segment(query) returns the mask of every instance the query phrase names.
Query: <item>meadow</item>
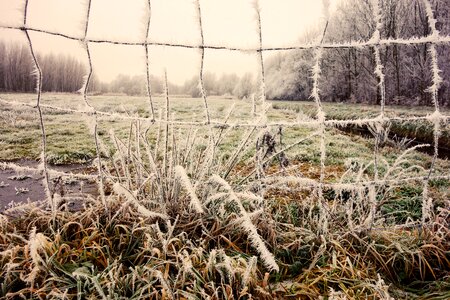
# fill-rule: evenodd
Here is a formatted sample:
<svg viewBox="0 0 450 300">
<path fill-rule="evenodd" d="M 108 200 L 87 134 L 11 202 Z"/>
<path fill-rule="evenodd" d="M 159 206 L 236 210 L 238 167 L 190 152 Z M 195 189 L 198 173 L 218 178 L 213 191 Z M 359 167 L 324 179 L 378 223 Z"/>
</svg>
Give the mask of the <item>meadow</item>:
<svg viewBox="0 0 450 300">
<path fill-rule="evenodd" d="M 21 295 L 27 298 L 180 299 L 356 299 L 448 299 L 450 295 L 450 249 L 449 232 L 450 204 L 449 161 L 443 157 L 435 159 L 420 148 L 433 148 L 420 144 L 433 142 L 433 126 L 426 121 L 392 122 L 381 129 L 363 128 L 364 134 L 345 131 L 345 126 L 326 126 L 325 133 L 326 156 L 321 166 L 321 138 L 313 124 L 316 112 L 314 103 L 307 101 L 273 101 L 267 109 L 267 122 L 278 126 L 256 126 L 258 118 L 264 124 L 261 105 L 254 107 L 252 101 L 210 97 L 209 102 L 212 124 L 199 126 L 205 119 L 202 99 L 160 96 L 153 98 L 157 122 L 150 122 L 148 98 L 117 95 L 90 96 L 89 100 L 96 110 L 101 153 L 102 181 L 98 181 L 96 144 L 92 134 L 92 115 L 70 112 L 83 109 L 83 97 L 73 94 L 43 94 L 42 103 L 47 140 L 47 158 L 51 170 L 69 171 L 63 166 L 80 165 L 82 170 L 63 179 L 64 185 L 72 185 L 84 176 L 101 185 L 101 191 L 93 193 L 75 210 L 67 206 L 70 197 L 53 189 L 55 201 L 51 210 L 40 201 L 12 205 L 0 215 L 0 263 L 1 271 L 0 296 L 12 299 Z M 0 113 L 0 160 L 3 170 L 8 170 L 10 161 L 25 165 L 40 158 L 41 150 L 41 132 L 32 94 L 0 94 L 0 101 L 15 102 L 13 106 L 2 102 Z M 375 117 L 379 114 L 379 107 L 371 105 L 324 103 L 327 119 L 342 120 Z M 396 106 L 385 109 L 389 118 L 424 116 L 434 111 L 428 107 L 413 108 Z M 440 141 L 443 150 L 450 145 L 450 126 L 443 123 Z M 426 186 L 422 185 L 432 165 L 434 170 Z M 50 172 L 51 180 L 65 176 Z"/>
<path fill-rule="evenodd" d="M 49 163 L 56 165 L 87 162 L 95 158 L 95 145 L 88 127 L 88 117 L 79 114 L 47 108 L 46 105 L 71 110 L 82 109 L 84 104 L 81 96 L 74 94 L 45 93 L 42 102 L 45 113 L 44 120 L 48 137 L 48 147 Z M 1 94 L 0 99 L 29 105 L 22 107 L 13 107 L 4 102 L 0 113 L 2 129 L 0 133 L 0 160 L 5 161 L 24 159 L 38 159 L 40 154 L 40 141 L 37 137 L 40 133 L 39 124 L 35 109 L 35 94 Z M 100 96 L 91 96 L 92 105 L 99 111 L 109 113 L 119 113 L 129 118 L 120 120 L 100 115 L 100 136 L 107 135 L 111 127 L 122 136 L 127 135 L 133 117 L 150 118 L 148 99 L 144 97 L 119 95 Z M 361 139 L 356 135 L 348 135 L 333 128 L 329 128 L 327 137 L 331 160 L 337 159 L 337 163 L 343 163 L 346 157 L 360 156 L 367 161 L 372 158 L 373 151 L 363 146 L 370 146 L 370 139 Z M 273 101 L 268 113 L 268 122 L 293 122 L 297 120 L 305 122 L 312 121 L 316 113 L 316 105 L 310 101 Z M 210 97 L 211 119 L 220 120 L 226 115 L 234 103 L 234 108 L 229 117 L 229 124 L 249 123 L 253 121 L 251 100 L 245 101 L 220 97 Z M 324 110 L 328 119 L 343 120 L 353 120 L 379 116 L 380 108 L 374 105 L 339 103 L 324 103 Z M 173 121 L 190 122 L 203 122 L 205 117 L 202 99 L 177 96 L 171 100 L 171 116 Z M 426 121 L 397 122 L 393 121 L 389 129 L 390 133 L 399 136 L 396 140 L 400 142 L 405 136 L 407 140 L 420 140 L 425 144 L 433 144 L 433 126 Z M 435 111 L 430 107 L 391 106 L 386 109 L 386 117 L 422 117 Z M 310 153 L 318 154 L 317 141 L 313 140 L 294 150 L 299 152 L 294 154 L 304 155 L 306 161 L 314 160 Z M 447 122 L 442 128 L 439 146 L 447 152 L 450 147 L 450 126 Z M 286 143 L 293 141 L 295 137 L 313 131 L 306 126 L 300 126 L 294 130 L 286 127 Z M 164 96 L 154 97 L 155 119 L 165 110 Z M 231 141 L 236 142 L 242 129 L 233 130 Z M 398 152 L 392 147 L 384 153 Z M 428 156 L 419 156 L 418 160 L 427 160 Z M 342 145 L 348 153 L 341 154 Z M 443 113 L 448 115 L 450 111 L 444 109 Z"/>
</svg>

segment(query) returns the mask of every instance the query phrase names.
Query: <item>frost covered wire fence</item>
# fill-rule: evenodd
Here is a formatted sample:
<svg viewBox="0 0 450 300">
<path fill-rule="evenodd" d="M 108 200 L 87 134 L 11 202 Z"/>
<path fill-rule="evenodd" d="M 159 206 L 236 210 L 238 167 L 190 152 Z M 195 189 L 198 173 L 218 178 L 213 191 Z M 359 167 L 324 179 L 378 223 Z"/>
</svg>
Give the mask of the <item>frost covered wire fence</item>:
<svg viewBox="0 0 450 300">
<path fill-rule="evenodd" d="M 149 102 L 150 109 L 151 115 L 151 120 L 155 122 L 155 115 L 153 102 L 152 95 L 150 80 L 149 56 L 149 46 L 147 42 L 149 36 L 151 17 L 151 0 L 148 0 L 148 8 L 147 13 L 148 11 L 147 21 L 145 31 L 145 43 L 142 45 L 145 49 L 145 54 L 146 76 L 146 83 L 147 95 Z"/>
<path fill-rule="evenodd" d="M 442 36 L 436 28 L 436 22 L 430 1 L 422 0 L 425 7 L 431 34 L 423 37 L 401 38 L 381 38 L 382 21 L 381 0 L 371 0 L 375 29 L 371 38 L 366 41 L 324 42 L 329 16 L 329 0 L 323 0 L 325 27 L 323 33 L 315 42 L 286 47 L 263 47 L 264 27 L 259 2 L 255 0 L 255 32 L 258 36 L 258 46 L 245 48 L 206 44 L 203 34 L 201 0 L 194 1 L 197 13 L 200 42 L 197 46 L 180 43 L 165 43 L 149 41 L 152 11 L 151 0 L 147 0 L 145 35 L 142 42 L 131 42 L 108 39 L 94 39 L 88 37 L 91 0 L 86 1 L 86 9 L 83 36 L 79 37 L 59 32 L 40 29 L 28 25 L 27 18 L 29 0 L 24 0 L 23 23 L 20 27 L 0 24 L 0 28 L 20 30 L 25 34 L 35 68 L 36 82 L 36 104 L 31 104 L 0 100 L 1 105 L 7 104 L 17 108 L 26 106 L 35 108 L 38 112 L 41 132 L 41 165 L 36 169 L 26 168 L 44 175 L 44 186 L 53 211 L 57 210 L 57 206 L 50 191 L 50 178 L 57 175 L 80 176 L 75 174 L 57 172 L 48 168 L 46 130 L 43 115 L 44 110 L 62 111 L 72 114 L 86 115 L 90 120 L 90 131 L 95 142 L 98 186 L 101 200 L 105 201 L 103 181 L 102 143 L 98 135 L 99 118 L 129 120 L 177 126 L 212 127 L 216 126 L 229 129 L 246 128 L 255 128 L 260 129 L 277 127 L 290 128 L 308 127 L 317 130 L 315 135 L 320 139 L 320 176 L 318 180 L 309 178 L 284 176 L 277 177 L 278 183 L 267 179 L 267 183 L 276 184 L 283 182 L 296 182 L 305 188 L 313 188 L 317 193 L 323 218 L 322 227 L 326 231 L 327 215 L 331 212 L 323 198 L 323 190 L 328 187 L 338 191 L 345 190 L 357 191 L 367 187 L 373 195 L 376 187 L 392 183 L 419 182 L 423 184 L 422 222 L 425 223 L 430 217 L 431 199 L 428 193 L 428 186 L 431 179 L 450 179 L 450 175 L 433 176 L 439 149 L 439 140 L 442 124 L 450 120 L 450 116 L 441 114 L 438 101 L 438 93 L 442 80 L 438 63 L 437 46 L 450 44 L 450 36 Z M 323 53 L 326 49 L 361 48 L 372 48 L 376 66 L 374 72 L 378 80 L 378 87 L 381 99 L 380 104 L 380 113 L 377 117 L 356 119 L 340 120 L 328 119 L 321 104 L 319 83 Z M 146 83 L 149 117 L 140 117 L 97 110 L 91 105 L 88 92 L 93 70 L 89 44 L 124 45 L 142 47 L 145 51 Z M 259 83 L 256 101 L 260 104 L 260 118 L 253 118 L 259 121 L 244 121 L 237 123 L 230 123 L 212 119 L 203 80 L 205 50 L 219 50 L 236 51 L 248 54 L 254 54 L 258 62 Z M 171 118 L 156 118 L 150 82 L 150 46 L 161 46 L 191 49 L 198 49 L 200 53 L 199 87 L 204 107 L 204 121 L 178 121 Z M 269 121 L 266 117 L 267 106 L 265 86 L 264 53 L 293 50 L 313 50 L 315 55 L 311 75 L 313 82 L 311 97 L 314 101 L 317 114 L 316 119 L 280 122 Z M 427 116 L 414 116 L 388 117 L 385 113 L 386 99 L 385 76 L 380 55 L 380 47 L 391 45 L 428 45 L 432 83 L 428 90 L 432 96 L 434 112 Z M 71 40 L 79 41 L 85 50 L 88 64 L 84 85 L 80 89 L 85 105 L 85 109 L 73 109 L 41 104 L 42 74 L 29 32 L 36 32 L 65 38 Z M 434 149 L 433 160 L 426 177 L 415 176 L 394 178 L 379 178 L 379 137 L 384 125 L 392 121 L 401 122 L 426 121 L 433 125 L 434 135 Z M 351 126 L 373 125 L 376 130 L 374 154 L 374 180 L 358 181 L 351 183 L 324 183 L 326 172 L 325 163 L 327 151 L 325 133 L 328 128 Z M 23 167 L 10 163 L 1 165 L 13 166 L 18 169 Z M 182 178 L 186 179 L 181 171 Z M 372 223 L 373 219 L 367 222 Z"/>
<path fill-rule="evenodd" d="M 42 170 L 44 177 L 43 183 L 47 198 L 50 202 L 51 207 L 54 212 L 56 207 L 53 197 L 50 191 L 50 181 L 48 172 L 47 167 L 47 157 L 46 152 L 47 148 L 47 144 L 45 128 L 42 110 L 40 105 L 42 84 L 42 71 L 39 65 L 33 46 L 32 41 L 27 30 L 23 30 L 26 36 L 30 51 L 34 64 L 35 68 L 34 73 L 36 77 L 36 89 L 37 93 L 36 106 L 35 106 L 38 112 L 40 129 L 41 129 L 42 147 L 41 164 L 39 168 Z M 28 4 L 28 0 L 26 0 L 24 4 L 24 10 L 23 27 L 26 28 L 27 24 Z"/>
<path fill-rule="evenodd" d="M 96 150 L 97 160 L 98 182 L 98 188 L 100 196 L 102 203 L 106 206 L 104 189 L 104 185 L 102 173 L 102 167 L 101 154 L 98 135 L 98 121 L 96 111 L 94 107 L 89 103 L 88 98 L 88 92 L 90 81 L 92 77 L 93 71 L 92 62 L 89 48 L 89 44 L 86 40 L 87 35 L 89 27 L 89 23 L 91 6 L 91 0 L 88 0 L 87 5 L 86 15 L 86 19 L 82 44 L 85 50 L 88 61 L 88 73 L 85 79 L 84 84 L 80 91 L 83 95 L 83 97 L 87 110 L 91 110 L 93 122 L 91 125 L 91 132 L 93 136 L 95 144 Z"/>
</svg>

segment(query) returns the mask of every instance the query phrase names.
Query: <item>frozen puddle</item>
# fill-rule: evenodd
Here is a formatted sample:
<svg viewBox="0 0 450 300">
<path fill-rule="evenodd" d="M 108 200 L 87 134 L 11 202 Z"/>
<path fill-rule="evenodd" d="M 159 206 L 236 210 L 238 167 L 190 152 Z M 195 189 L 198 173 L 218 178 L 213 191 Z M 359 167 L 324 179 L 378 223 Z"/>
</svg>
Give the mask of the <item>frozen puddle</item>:
<svg viewBox="0 0 450 300">
<path fill-rule="evenodd" d="M 41 201 L 45 199 L 45 192 L 43 184 L 43 175 L 27 170 L 16 171 L 4 164 L 0 166 L 0 212 L 5 210 L 14 205 L 22 203 Z M 59 194 L 64 199 L 63 203 L 65 203 L 70 210 L 78 210 L 82 208 L 84 200 L 89 197 L 96 198 L 98 194 L 97 187 L 94 180 L 90 179 L 78 179 L 67 177 L 55 176 L 51 176 L 50 185 L 50 191 L 55 194 Z M 72 164 L 74 165 L 54 166 L 50 166 L 49 169 L 60 172 L 68 172 L 76 174 L 95 174 L 93 169 L 90 165 Z M 22 167 L 37 168 L 38 162 L 30 160 L 21 160 L 13 162 Z"/>
</svg>

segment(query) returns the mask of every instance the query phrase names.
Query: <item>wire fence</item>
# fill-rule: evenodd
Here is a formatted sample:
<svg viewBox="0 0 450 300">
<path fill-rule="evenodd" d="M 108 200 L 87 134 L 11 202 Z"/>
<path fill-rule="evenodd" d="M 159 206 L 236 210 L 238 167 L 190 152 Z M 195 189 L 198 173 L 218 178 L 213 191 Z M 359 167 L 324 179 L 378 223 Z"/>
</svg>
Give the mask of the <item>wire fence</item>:
<svg viewBox="0 0 450 300">
<path fill-rule="evenodd" d="M 376 26 L 371 38 L 366 41 L 353 41 L 334 43 L 324 43 L 324 36 L 329 17 L 329 1 L 324 1 L 324 17 L 326 21 L 324 33 L 313 43 L 307 43 L 286 47 L 263 47 L 264 32 L 258 1 L 254 5 L 259 46 L 255 48 L 239 48 L 206 44 L 203 34 L 202 13 L 200 0 L 195 0 L 201 44 L 195 45 L 172 43 L 149 42 L 152 9 L 151 0 L 147 2 L 148 16 L 146 27 L 145 41 L 131 42 L 108 39 L 97 39 L 87 38 L 91 16 L 91 0 L 87 1 L 85 14 L 84 31 L 82 38 L 62 33 L 35 28 L 28 25 L 28 0 L 24 1 L 23 26 L 0 25 L 0 28 L 20 30 L 25 34 L 35 67 L 36 83 L 36 104 L 31 104 L 0 100 L 3 105 L 7 104 L 16 107 L 24 106 L 33 107 L 38 112 L 41 134 L 41 163 L 37 169 L 27 168 L 26 169 L 44 173 L 44 186 L 48 197 L 52 202 L 52 207 L 56 209 L 50 188 L 50 180 L 51 176 L 97 177 L 101 200 L 105 202 L 103 165 L 99 143 L 98 118 L 102 117 L 111 119 L 140 120 L 145 122 L 170 124 L 178 126 L 217 126 L 238 128 L 243 127 L 266 128 L 276 127 L 291 128 L 309 127 L 318 130 L 312 135 L 320 137 L 320 175 L 318 179 L 284 176 L 285 182 L 296 182 L 304 187 L 317 189 L 321 211 L 326 221 L 327 207 L 323 194 L 324 189 L 345 190 L 357 190 L 394 183 L 411 182 L 419 182 L 423 185 L 422 223 L 428 221 L 431 202 L 428 190 L 430 179 L 450 179 L 450 175 L 433 175 L 439 152 L 439 140 L 442 125 L 449 121 L 450 116 L 441 113 L 438 100 L 438 94 L 441 82 L 436 46 L 450 44 L 450 36 L 442 36 L 437 29 L 432 7 L 428 0 L 423 0 L 431 33 L 427 36 L 405 39 L 381 38 L 382 22 L 381 0 L 372 0 L 373 16 Z M 378 124 L 378 131 L 385 124 L 392 121 L 405 122 L 425 121 L 432 124 L 434 132 L 434 150 L 432 163 L 426 176 L 397 178 L 393 180 L 378 175 L 378 166 L 380 158 L 380 140 L 375 136 L 374 163 L 374 179 L 369 181 L 361 181 L 349 184 L 343 183 L 325 183 L 326 169 L 325 163 L 327 156 L 326 129 L 341 126 Z M 321 73 L 323 51 L 327 49 L 350 48 L 363 48 L 372 47 L 376 66 L 374 72 L 378 80 L 378 87 L 381 98 L 379 116 L 372 118 L 365 118 L 340 120 L 328 119 L 322 105 L 319 84 Z M 139 117 L 97 110 L 91 103 L 88 91 L 93 73 L 90 44 L 98 44 L 125 45 L 141 47 L 145 50 L 146 87 L 149 117 Z M 205 50 L 220 50 L 237 51 L 255 55 L 259 62 L 259 99 L 262 104 L 261 117 L 258 121 L 241 122 L 232 124 L 212 119 L 204 81 L 204 64 Z M 199 86 L 203 103 L 204 121 L 180 121 L 156 118 L 150 81 L 149 58 L 150 46 L 162 46 L 195 49 L 200 50 Z M 266 99 L 264 57 L 265 52 L 300 50 L 314 50 L 314 63 L 311 71 L 313 82 L 311 97 L 314 101 L 317 113 L 315 120 L 276 122 L 267 121 L 266 115 Z M 385 78 L 380 52 L 380 47 L 391 45 L 417 45 L 428 44 L 428 54 L 431 59 L 432 83 L 428 90 L 432 97 L 435 112 L 426 116 L 388 117 L 385 112 L 386 105 Z M 80 90 L 84 100 L 85 109 L 73 109 L 41 104 L 42 73 L 29 32 L 37 32 L 79 41 L 83 47 L 87 58 L 88 66 L 84 84 Z M 86 115 L 92 119 L 92 138 L 95 143 L 97 159 L 97 175 L 80 175 L 55 171 L 48 168 L 46 129 L 43 114 L 43 109 Z M 13 163 L 4 164 L 18 169 L 24 168 Z M 376 209 L 376 203 L 372 203 L 372 209 Z"/>
</svg>

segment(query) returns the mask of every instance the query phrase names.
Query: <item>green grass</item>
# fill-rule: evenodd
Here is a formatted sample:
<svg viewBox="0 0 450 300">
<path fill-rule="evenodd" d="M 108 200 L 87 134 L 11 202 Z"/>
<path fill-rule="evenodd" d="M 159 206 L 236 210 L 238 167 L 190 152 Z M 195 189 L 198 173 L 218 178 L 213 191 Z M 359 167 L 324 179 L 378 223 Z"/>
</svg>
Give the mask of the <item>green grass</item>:
<svg viewBox="0 0 450 300">
<path fill-rule="evenodd" d="M 420 187 L 408 186 L 404 186 L 393 191 L 388 200 L 381 206 L 381 210 L 383 214 L 387 220 L 392 220 L 396 224 L 401 224 L 407 222 L 409 218 L 414 221 L 420 220 L 422 216 L 422 197 L 423 189 Z"/>
</svg>

